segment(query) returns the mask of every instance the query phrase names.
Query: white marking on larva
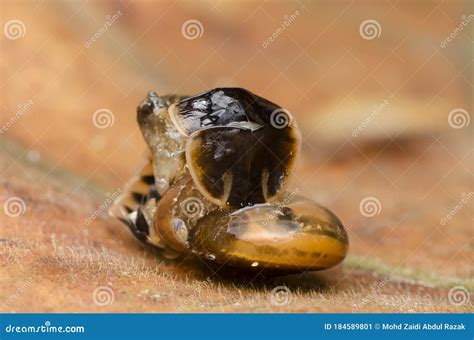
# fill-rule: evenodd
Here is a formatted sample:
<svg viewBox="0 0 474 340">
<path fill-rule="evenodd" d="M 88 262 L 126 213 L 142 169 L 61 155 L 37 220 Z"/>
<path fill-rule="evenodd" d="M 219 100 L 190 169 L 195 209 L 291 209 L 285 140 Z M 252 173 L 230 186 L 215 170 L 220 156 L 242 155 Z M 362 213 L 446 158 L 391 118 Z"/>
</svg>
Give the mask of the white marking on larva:
<svg viewBox="0 0 474 340">
<path fill-rule="evenodd" d="M 224 183 L 223 194 L 221 198 L 222 203 L 223 202 L 226 202 L 230 195 L 230 192 L 232 188 L 233 178 L 233 174 L 228 171 L 224 173 L 223 177 L 222 175 L 222 180 Z"/>
<path fill-rule="evenodd" d="M 250 129 L 248 130 L 254 131 L 262 127 L 263 125 L 254 122 L 248 121 L 243 121 L 241 122 L 232 122 L 227 125 L 229 127 L 233 127 L 245 129 Z"/>
<path fill-rule="evenodd" d="M 134 211 L 130 213 L 129 212 L 128 216 L 130 220 L 134 223 L 136 223 L 137 215 L 137 211 Z"/>
<path fill-rule="evenodd" d="M 259 262 L 254 262 L 250 265 L 253 267 L 257 267 L 259 264 Z"/>
<path fill-rule="evenodd" d="M 168 113 L 174 126 L 182 136 L 188 137 L 188 135 L 184 129 L 182 128 L 185 128 L 181 125 L 179 115 L 179 109 L 176 104 L 171 104 L 168 109 Z"/>
<path fill-rule="evenodd" d="M 208 101 L 205 99 L 199 99 L 201 100 L 197 100 L 192 103 L 193 108 L 199 110 L 206 110 L 209 105 Z"/>
<path fill-rule="evenodd" d="M 212 260 L 212 261 L 216 259 L 216 256 L 212 254 L 206 254 L 205 256 L 208 260 Z"/>
</svg>

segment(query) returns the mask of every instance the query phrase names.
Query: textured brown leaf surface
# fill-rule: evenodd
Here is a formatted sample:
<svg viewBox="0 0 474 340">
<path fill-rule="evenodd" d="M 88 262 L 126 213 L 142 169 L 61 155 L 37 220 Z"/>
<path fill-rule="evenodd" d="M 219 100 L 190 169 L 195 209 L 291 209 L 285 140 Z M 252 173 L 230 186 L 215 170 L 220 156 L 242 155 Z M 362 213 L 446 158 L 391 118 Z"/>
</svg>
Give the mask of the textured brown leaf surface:
<svg viewBox="0 0 474 340">
<path fill-rule="evenodd" d="M 443 42 L 469 13 L 468 1 L 400 3 L 291 1 L 287 2 L 116 2 L 25 2 L 3 1 L 1 5 L 1 25 L 17 19 L 24 25 L 24 34 L 14 40 L 4 32 L 1 41 L 0 98 L 0 262 L 0 308 L 6 312 L 472 312 L 473 272 L 473 147 L 472 114 L 472 29 L 464 29 L 443 46 Z M 139 245 L 125 227 L 106 216 L 106 206 L 139 165 L 146 148 L 135 120 L 135 108 L 150 88 L 160 93 L 194 94 L 217 86 L 242 86 L 289 109 L 296 118 L 304 137 L 302 157 L 290 186 L 333 210 L 346 225 L 351 245 L 347 260 L 332 270 L 277 278 L 214 271 L 199 260 L 168 261 Z M 363 39 L 360 24 L 371 18 L 380 24 L 380 37 Z M 190 19 L 202 24 L 202 36 L 187 40 L 182 26 Z M 93 120 L 95 112 L 105 113 L 106 121 Z M 453 111 L 465 120 L 458 122 L 448 118 Z M 455 287 L 463 303 L 452 302 Z"/>
</svg>

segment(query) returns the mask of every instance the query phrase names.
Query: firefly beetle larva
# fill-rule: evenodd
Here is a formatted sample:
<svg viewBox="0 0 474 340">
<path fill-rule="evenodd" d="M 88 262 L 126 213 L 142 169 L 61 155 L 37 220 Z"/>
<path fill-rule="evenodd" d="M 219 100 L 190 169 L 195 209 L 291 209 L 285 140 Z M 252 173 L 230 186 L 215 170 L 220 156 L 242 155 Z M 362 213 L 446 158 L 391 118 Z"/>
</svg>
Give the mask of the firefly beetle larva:
<svg viewBox="0 0 474 340">
<path fill-rule="evenodd" d="M 244 89 L 238 88 L 218 88 L 192 97 L 175 95 L 159 96 L 152 91 L 139 106 L 137 120 L 151 154 L 149 159 L 137 177 L 131 180 L 126 191 L 115 203 L 110 212 L 126 224 L 140 241 L 161 249 L 166 256 L 171 257 L 192 253 L 206 260 L 229 266 L 249 268 L 256 267 L 278 271 L 319 270 L 331 267 L 344 260 L 348 247 L 348 239 L 342 224 L 332 212 L 310 200 L 285 190 L 300 149 L 301 136 L 293 117 L 284 109 Z"/>
</svg>

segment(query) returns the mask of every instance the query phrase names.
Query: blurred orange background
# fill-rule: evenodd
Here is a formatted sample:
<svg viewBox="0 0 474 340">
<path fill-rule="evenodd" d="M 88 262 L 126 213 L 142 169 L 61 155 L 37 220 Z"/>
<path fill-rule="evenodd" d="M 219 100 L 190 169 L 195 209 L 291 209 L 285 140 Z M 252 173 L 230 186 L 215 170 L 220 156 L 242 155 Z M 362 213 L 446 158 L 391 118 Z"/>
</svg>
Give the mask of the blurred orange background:
<svg viewBox="0 0 474 340">
<path fill-rule="evenodd" d="M 473 256 L 472 201 L 443 224 L 442 220 L 473 188 L 473 132 L 471 119 L 473 104 L 473 61 L 474 17 L 468 1 L 135 1 L 27 1 L 2 0 L 0 10 L 2 26 L 0 84 L 0 126 L 7 127 L 1 134 L 4 161 L 2 171 L 4 178 L 21 178 L 40 190 L 48 186 L 48 180 L 59 168 L 81 178 L 73 192 L 84 192 L 100 203 L 103 193 L 122 186 L 138 167 L 144 155 L 145 145 L 135 120 L 135 108 L 150 89 L 160 94 L 175 93 L 192 95 L 216 87 L 243 87 L 288 109 L 296 118 L 304 138 L 302 158 L 292 184 L 304 194 L 331 208 L 347 226 L 351 243 L 351 255 L 363 261 L 377 261 L 393 267 L 424 271 L 456 280 L 472 278 Z M 38 180 L 32 177 L 28 166 L 21 166 L 13 174 L 11 166 L 21 159 L 28 163 L 41 163 L 46 174 Z M 365 198 L 376 198 L 376 214 L 362 213 Z M 104 115 L 99 123 L 93 119 L 99 113 Z M 98 191 L 91 190 L 90 186 L 101 187 Z"/>
</svg>

